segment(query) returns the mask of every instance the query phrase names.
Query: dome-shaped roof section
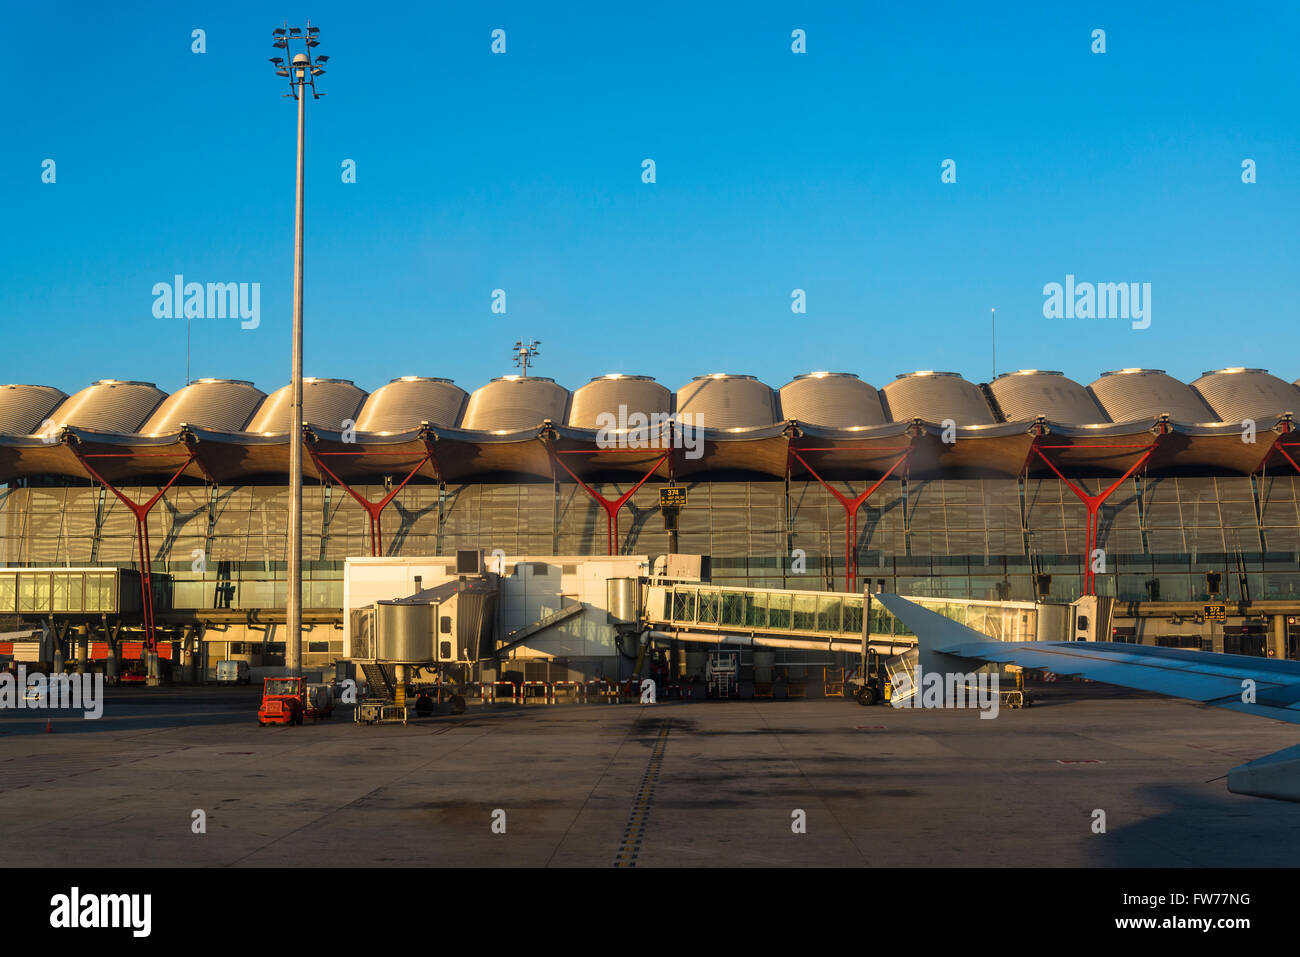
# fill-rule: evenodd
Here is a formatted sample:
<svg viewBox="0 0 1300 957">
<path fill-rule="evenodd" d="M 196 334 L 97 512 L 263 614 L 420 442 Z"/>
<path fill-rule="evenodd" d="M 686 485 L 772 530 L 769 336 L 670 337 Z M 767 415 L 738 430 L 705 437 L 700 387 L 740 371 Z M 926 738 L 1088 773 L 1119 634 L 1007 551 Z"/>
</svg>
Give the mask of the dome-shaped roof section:
<svg viewBox="0 0 1300 957">
<path fill-rule="evenodd" d="M 1173 422 L 1200 423 L 1218 421 L 1218 417 L 1192 387 L 1168 375 L 1162 370 L 1133 368 L 1106 372 L 1089 386 L 1089 390 L 1114 422 L 1150 420 L 1167 413 Z"/>
<path fill-rule="evenodd" d="M 691 416 L 690 422 L 697 428 L 714 429 L 741 429 L 771 425 L 779 421 L 775 392 L 751 375 L 715 374 L 697 377 L 678 390 L 676 408 L 678 414 Z"/>
<path fill-rule="evenodd" d="M 59 428 L 66 425 L 122 434 L 136 433 L 148 417 L 167 396 L 152 383 L 122 380 L 103 379 L 80 391 L 62 403 L 51 417 Z"/>
<path fill-rule="evenodd" d="M 548 419 L 555 423 L 565 423 L 569 397 L 568 391 L 547 377 L 525 377 L 513 375 L 494 379 L 477 390 L 470 396 L 462 422 L 463 429 L 490 432 L 510 432 L 535 428 Z"/>
<path fill-rule="evenodd" d="M 817 372 L 798 376 L 779 390 L 782 419 L 794 419 L 816 426 L 844 429 L 885 424 L 886 422 L 878 391 L 855 375 L 847 373 Z"/>
<path fill-rule="evenodd" d="M 1205 373 L 1191 385 L 1204 399 L 1213 410 L 1217 421 L 1238 423 L 1248 418 L 1266 418 L 1289 412 L 1300 414 L 1300 388 L 1268 373 L 1264 369 L 1229 368 Z"/>
<path fill-rule="evenodd" d="M 946 372 L 922 371 L 901 375 L 883 387 L 882 391 L 892 421 L 903 422 L 917 418 L 936 424 L 951 419 L 960 427 L 993 424 L 995 419 L 978 387 L 956 373 Z"/>
<path fill-rule="evenodd" d="M 361 432 L 380 433 L 400 432 L 418 428 L 423 421 L 435 427 L 457 427 L 469 395 L 449 379 L 411 376 L 394 379 L 373 392 L 365 402 L 357 419 L 356 429 Z"/>
<path fill-rule="evenodd" d="M 144 434 L 160 434 L 175 431 L 183 424 L 224 432 L 241 432 L 266 396 L 263 392 L 247 381 L 212 378 L 203 378 L 183 387 L 163 401 L 139 431 Z"/>
<path fill-rule="evenodd" d="M 42 385 L 11 384 L 0 386 L 0 434 L 15 435 L 28 435 L 37 433 L 50 415 L 67 396 L 60 389 Z"/>
<path fill-rule="evenodd" d="M 313 425 L 325 430 L 340 432 L 346 430 L 346 421 L 354 421 L 367 394 L 349 380 L 326 378 L 304 377 L 303 382 L 303 419 L 305 424 Z M 247 428 L 248 432 L 268 434 L 286 433 L 290 430 L 291 404 L 292 400 L 291 385 L 287 385 L 273 392 L 257 410 Z"/>
<path fill-rule="evenodd" d="M 1039 416 L 1064 425 L 1093 425 L 1108 422 L 1109 418 L 1083 386 L 1058 371 L 1023 370 L 998 376 L 989 387 L 1007 421 L 1032 420 Z"/>
<path fill-rule="evenodd" d="M 611 374 L 592 379 L 573 393 L 567 424 L 574 428 L 599 429 L 598 419 L 603 414 L 612 415 L 617 422 L 626 422 L 628 416 L 639 412 L 647 417 L 647 423 L 654 414 L 665 414 L 671 411 L 672 393 L 650 376 Z M 620 406 L 626 411 L 620 417 Z"/>
</svg>

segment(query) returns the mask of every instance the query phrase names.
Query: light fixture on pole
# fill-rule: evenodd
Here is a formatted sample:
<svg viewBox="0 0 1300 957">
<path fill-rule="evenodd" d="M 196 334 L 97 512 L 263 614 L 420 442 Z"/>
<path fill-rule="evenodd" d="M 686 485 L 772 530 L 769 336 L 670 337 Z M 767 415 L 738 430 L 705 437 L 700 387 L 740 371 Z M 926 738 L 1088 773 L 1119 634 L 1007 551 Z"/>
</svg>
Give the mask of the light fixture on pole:
<svg viewBox="0 0 1300 957">
<path fill-rule="evenodd" d="M 285 664 L 288 675 L 302 675 L 302 496 L 303 396 L 302 365 L 305 127 L 305 95 L 309 88 L 314 100 L 323 95 L 316 91 L 314 79 L 325 72 L 317 64 L 328 59 L 320 56 L 313 61 L 312 49 L 318 45 L 319 29 L 311 26 L 308 20 L 305 37 L 301 28 L 278 28 L 273 31 L 275 49 L 291 53 L 291 42 L 301 42 L 304 50 L 293 55 L 289 64 L 280 56 L 269 58 L 278 75 L 289 78 L 290 95 L 298 105 L 296 199 L 291 375 L 290 458 L 290 494 L 288 532 L 288 572 L 286 608 Z"/>
<path fill-rule="evenodd" d="M 514 364 L 522 368 L 522 377 L 527 378 L 529 360 L 539 355 L 541 342 L 537 340 L 530 340 L 527 344 L 518 339 L 514 346 Z"/>
</svg>

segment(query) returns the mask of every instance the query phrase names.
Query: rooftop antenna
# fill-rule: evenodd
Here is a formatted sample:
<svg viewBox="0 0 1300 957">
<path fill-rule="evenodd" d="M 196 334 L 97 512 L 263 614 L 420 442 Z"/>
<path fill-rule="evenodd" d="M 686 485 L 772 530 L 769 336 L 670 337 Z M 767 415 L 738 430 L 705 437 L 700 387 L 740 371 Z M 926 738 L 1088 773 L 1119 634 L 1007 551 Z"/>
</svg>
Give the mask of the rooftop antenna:
<svg viewBox="0 0 1300 957">
<path fill-rule="evenodd" d="M 996 367 L 996 309 L 994 306 L 991 310 L 992 355 L 993 379 L 997 378 Z"/>
<path fill-rule="evenodd" d="M 522 377 L 527 377 L 529 360 L 540 354 L 540 340 L 530 340 L 527 344 L 518 339 L 514 345 L 514 364 L 522 369 Z"/>
</svg>

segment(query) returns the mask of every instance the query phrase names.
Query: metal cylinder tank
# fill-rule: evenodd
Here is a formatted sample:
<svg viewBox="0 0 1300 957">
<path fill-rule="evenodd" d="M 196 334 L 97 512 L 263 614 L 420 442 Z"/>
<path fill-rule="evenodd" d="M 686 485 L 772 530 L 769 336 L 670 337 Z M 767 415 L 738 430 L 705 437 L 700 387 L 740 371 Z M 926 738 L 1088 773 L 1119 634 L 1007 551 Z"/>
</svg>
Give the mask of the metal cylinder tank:
<svg viewBox="0 0 1300 957">
<path fill-rule="evenodd" d="M 345 431 L 347 421 L 354 421 L 367 395 L 350 380 L 327 378 L 305 377 L 303 381 L 303 422 L 330 431 Z M 290 385 L 286 385 L 268 396 L 253 417 L 247 428 L 252 433 L 273 434 L 289 432 L 292 398 Z"/>
<path fill-rule="evenodd" d="M 626 626 L 637 625 L 640 620 L 640 587 L 638 578 L 607 578 L 607 600 L 608 624 L 616 626 Z"/>
<path fill-rule="evenodd" d="M 678 414 L 692 416 L 691 422 L 695 427 L 721 430 L 754 428 L 770 425 L 779 421 L 775 392 L 753 376 L 717 373 L 696 378 L 678 390 L 676 408 Z"/>
<path fill-rule="evenodd" d="M 1190 424 L 1218 421 L 1218 416 L 1192 387 L 1157 369 L 1131 368 L 1105 372 L 1088 389 L 1114 422 L 1149 420 L 1167 413 L 1172 421 Z"/>
<path fill-rule="evenodd" d="M 1227 368 L 1205 373 L 1191 385 L 1213 410 L 1217 421 L 1239 423 L 1246 419 L 1267 418 L 1289 412 L 1300 414 L 1300 388 L 1275 376 L 1262 369 L 1244 368 Z"/>
<path fill-rule="evenodd" d="M 11 384 L 0 386 L 0 434 L 17 435 L 35 434 L 67 396 L 57 388 L 41 385 Z"/>
<path fill-rule="evenodd" d="M 1108 418 L 1085 388 L 1059 371 L 1022 370 L 998 375 L 989 387 L 1007 421 L 1033 420 L 1039 416 L 1064 425 L 1093 425 L 1108 422 Z"/>
<path fill-rule="evenodd" d="M 237 432 L 243 430 L 266 396 L 249 381 L 214 378 L 201 378 L 182 388 L 164 400 L 139 431 L 144 434 L 160 434 L 175 431 L 183 424 L 224 432 Z"/>
<path fill-rule="evenodd" d="M 149 416 L 167 396 L 152 383 L 126 380 L 103 379 L 80 391 L 62 403 L 51 417 L 59 427 L 67 425 L 116 433 L 136 433 Z"/>
<path fill-rule="evenodd" d="M 626 423 L 628 416 L 638 413 L 646 416 L 648 425 L 650 417 L 656 414 L 665 414 L 671 412 L 672 392 L 648 376 L 637 375 L 609 374 L 592 379 L 573 393 L 567 424 L 574 428 L 599 429 L 602 415 L 612 416 L 618 423 Z M 625 411 L 620 417 L 620 406 Z"/>
<path fill-rule="evenodd" d="M 878 391 L 855 375 L 848 373 L 816 372 L 798 376 L 780 389 L 781 417 L 786 420 L 793 419 L 816 426 L 845 429 L 884 424 L 886 422 Z"/>
<path fill-rule="evenodd" d="M 378 660 L 396 663 L 412 663 L 434 661 L 434 605 L 426 603 L 405 603 L 380 601 L 376 603 L 375 642 L 376 646 L 375 655 Z"/>
<path fill-rule="evenodd" d="M 994 424 L 995 419 L 979 388 L 953 372 L 919 371 L 897 376 L 894 381 L 885 385 L 882 390 L 892 421 L 903 422 L 917 418 L 940 425 L 944 420 L 951 419 L 960 427 L 965 426 Z"/>
<path fill-rule="evenodd" d="M 494 378 L 470 396 L 462 422 L 462 428 L 469 430 L 504 433 L 536 428 L 548 419 L 557 424 L 565 423 L 570 393 L 549 378 L 513 376 Z"/>
<path fill-rule="evenodd" d="M 468 394 L 450 379 L 429 377 L 403 376 L 392 380 L 372 393 L 366 400 L 356 420 L 357 431 L 372 433 L 390 433 L 407 431 L 418 428 L 422 421 L 436 427 L 457 427 L 468 398 Z"/>
</svg>

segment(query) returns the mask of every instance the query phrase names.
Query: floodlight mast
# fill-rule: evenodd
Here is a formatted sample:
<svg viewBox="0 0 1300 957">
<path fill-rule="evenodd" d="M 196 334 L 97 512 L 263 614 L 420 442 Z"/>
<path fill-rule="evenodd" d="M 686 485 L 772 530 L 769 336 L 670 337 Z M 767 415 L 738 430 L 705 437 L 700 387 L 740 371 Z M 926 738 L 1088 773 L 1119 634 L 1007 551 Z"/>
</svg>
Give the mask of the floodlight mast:
<svg viewBox="0 0 1300 957">
<path fill-rule="evenodd" d="M 514 346 L 514 364 L 522 369 L 522 378 L 527 378 L 529 360 L 539 355 L 541 342 L 537 340 L 531 340 L 526 344 L 521 340 L 517 340 Z"/>
<path fill-rule="evenodd" d="M 292 56 L 287 67 L 283 57 L 270 58 L 277 75 L 289 78 L 290 94 L 298 103 L 293 311 L 292 322 L 290 454 L 290 495 L 288 529 L 288 574 L 286 608 L 285 665 L 288 675 L 302 675 L 302 464 L 303 442 L 303 276 L 305 165 L 305 95 L 309 87 L 314 100 L 322 96 L 315 89 L 314 78 L 325 71 L 312 61 L 312 49 L 319 44 L 319 29 L 311 26 L 308 20 L 305 36 L 300 28 L 279 27 L 273 31 L 274 47 L 289 54 L 291 41 L 301 41 L 304 50 Z"/>
</svg>

